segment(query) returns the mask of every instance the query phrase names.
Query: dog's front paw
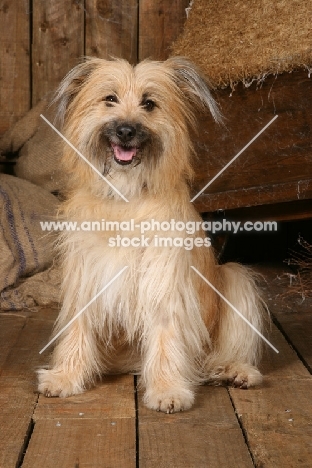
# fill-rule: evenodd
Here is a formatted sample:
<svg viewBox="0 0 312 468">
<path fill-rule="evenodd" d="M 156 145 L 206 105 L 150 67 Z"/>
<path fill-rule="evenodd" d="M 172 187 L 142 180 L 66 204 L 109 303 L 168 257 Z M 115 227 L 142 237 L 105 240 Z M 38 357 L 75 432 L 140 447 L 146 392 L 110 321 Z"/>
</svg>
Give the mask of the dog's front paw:
<svg viewBox="0 0 312 468">
<path fill-rule="evenodd" d="M 152 390 L 147 390 L 144 396 L 144 402 L 148 408 L 164 412 L 170 414 L 177 412 L 182 411 L 189 409 L 193 405 L 194 401 L 194 394 L 191 390 L 185 389 L 170 389 L 166 390 L 162 390 L 158 391 Z"/>
<path fill-rule="evenodd" d="M 51 370 L 41 369 L 37 372 L 38 374 L 38 381 L 39 379 L 38 391 L 43 394 L 47 397 L 67 397 L 71 395 L 82 393 L 85 389 L 76 381 L 70 379 L 66 373 L 58 370 Z"/>
</svg>

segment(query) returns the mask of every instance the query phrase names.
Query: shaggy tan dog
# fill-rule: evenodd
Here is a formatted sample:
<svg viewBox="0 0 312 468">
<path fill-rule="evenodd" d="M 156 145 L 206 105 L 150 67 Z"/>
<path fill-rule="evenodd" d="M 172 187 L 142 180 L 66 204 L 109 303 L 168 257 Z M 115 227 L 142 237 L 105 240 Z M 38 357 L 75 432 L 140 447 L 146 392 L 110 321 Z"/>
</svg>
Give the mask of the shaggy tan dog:
<svg viewBox="0 0 312 468">
<path fill-rule="evenodd" d="M 61 209 L 63 219 L 77 222 L 79 226 L 96 221 L 111 229 L 77 230 L 63 232 L 60 247 L 64 266 L 63 302 L 54 333 L 60 332 L 97 294 L 97 299 L 60 334 L 53 354 L 50 368 L 39 370 L 39 391 L 48 396 L 64 397 L 82 392 L 100 376 L 107 373 L 137 371 L 141 373 L 140 382 L 145 389 L 144 402 L 150 408 L 170 413 L 190 408 L 194 401 L 194 387 L 203 381 L 228 382 L 243 388 L 259 384 L 263 378 L 256 367 L 260 352 L 260 338 L 200 276 L 199 272 L 238 309 L 251 324 L 261 332 L 263 324 L 261 303 L 251 272 L 242 266 L 232 263 L 218 266 L 208 239 L 201 227 L 201 219 L 190 201 L 193 149 L 189 131 L 196 126 L 197 113 L 208 108 L 215 120 L 221 119 L 217 107 L 200 72 L 188 60 L 178 57 L 162 62 L 145 61 L 134 67 L 122 60 L 87 59 L 71 71 L 62 82 L 57 95 L 64 135 L 97 170 L 92 169 L 68 144 L 64 146 L 63 166 L 68 176 L 68 197 Z M 116 280 L 105 287 L 124 267 L 127 267 Z M 109 183 L 101 178 L 102 173 Z"/>
</svg>

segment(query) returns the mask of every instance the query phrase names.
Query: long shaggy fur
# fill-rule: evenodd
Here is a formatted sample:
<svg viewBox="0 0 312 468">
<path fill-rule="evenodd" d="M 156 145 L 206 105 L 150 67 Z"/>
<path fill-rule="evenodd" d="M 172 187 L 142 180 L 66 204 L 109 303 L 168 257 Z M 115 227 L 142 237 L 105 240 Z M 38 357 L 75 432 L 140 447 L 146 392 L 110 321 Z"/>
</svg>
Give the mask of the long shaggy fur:
<svg viewBox="0 0 312 468">
<path fill-rule="evenodd" d="M 193 403 L 195 385 L 210 380 L 218 383 L 225 381 L 244 388 L 261 383 L 261 375 L 255 366 L 260 356 L 259 336 L 190 268 L 195 267 L 261 332 L 263 327 L 262 308 L 252 273 L 243 266 L 231 263 L 221 266 L 217 265 L 212 249 L 202 246 L 189 249 L 171 246 L 111 247 L 109 241 L 110 236 L 141 237 L 139 232 L 76 231 L 64 231 L 60 240 L 60 250 L 64 265 L 63 286 L 63 304 L 55 328 L 57 334 L 124 266 L 129 267 L 60 336 L 53 353 L 50 368 L 39 370 L 39 391 L 48 396 L 66 396 L 82 392 L 105 373 L 137 371 L 141 373 L 141 383 L 145 390 L 144 401 L 149 408 L 169 412 L 190 408 Z M 200 72 L 185 58 L 171 58 L 164 62 L 145 61 L 134 67 L 122 60 L 107 61 L 91 58 L 76 67 L 61 82 L 56 99 L 59 103 L 59 115 L 65 137 L 129 200 L 128 204 L 90 167 L 68 145 L 64 145 L 63 166 L 68 176 L 68 195 L 59 214 L 65 219 L 78 222 L 102 220 L 119 222 L 134 219 L 136 224 L 147 221 L 202 221 L 190 202 L 189 186 L 193 175 L 192 163 L 193 153 L 190 130 L 196 128 L 196 116 L 201 110 L 208 109 L 216 121 L 220 120 L 219 111 Z M 161 236 L 206 239 L 203 230 L 192 235 L 179 231 L 168 231 Z M 145 237 L 154 238 L 155 231 L 145 232 Z"/>
</svg>

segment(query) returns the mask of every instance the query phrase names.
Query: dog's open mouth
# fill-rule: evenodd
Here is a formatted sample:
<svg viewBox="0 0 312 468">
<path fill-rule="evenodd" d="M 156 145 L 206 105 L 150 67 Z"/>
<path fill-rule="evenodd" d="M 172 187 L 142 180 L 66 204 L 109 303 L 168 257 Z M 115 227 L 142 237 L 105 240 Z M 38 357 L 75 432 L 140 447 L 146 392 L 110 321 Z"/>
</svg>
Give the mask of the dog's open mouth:
<svg viewBox="0 0 312 468">
<path fill-rule="evenodd" d="M 127 165 L 131 164 L 133 160 L 136 156 L 137 154 L 138 148 L 134 147 L 125 147 L 112 143 L 112 147 L 113 151 L 114 159 L 118 164 L 123 165 Z"/>
</svg>

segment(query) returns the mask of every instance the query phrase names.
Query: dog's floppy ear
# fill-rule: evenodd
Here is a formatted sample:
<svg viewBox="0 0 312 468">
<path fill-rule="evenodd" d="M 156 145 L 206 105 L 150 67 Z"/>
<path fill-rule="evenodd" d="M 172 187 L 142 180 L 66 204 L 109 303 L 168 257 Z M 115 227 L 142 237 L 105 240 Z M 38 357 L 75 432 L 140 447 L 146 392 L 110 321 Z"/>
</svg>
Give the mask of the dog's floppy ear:
<svg viewBox="0 0 312 468">
<path fill-rule="evenodd" d="M 213 98 L 210 92 L 207 80 L 195 65 L 185 57 L 170 57 L 165 63 L 168 66 L 173 70 L 175 79 L 179 87 L 190 101 L 201 108 L 208 108 L 216 122 L 222 123 L 222 115 L 215 100 Z"/>
<path fill-rule="evenodd" d="M 87 79 L 91 74 L 99 65 L 100 59 L 88 57 L 85 57 L 83 62 L 79 64 L 69 71 L 60 84 L 55 94 L 52 104 L 57 104 L 58 112 L 57 110 L 56 121 L 61 125 L 63 125 L 67 108 L 73 99 L 78 93 Z"/>
</svg>

